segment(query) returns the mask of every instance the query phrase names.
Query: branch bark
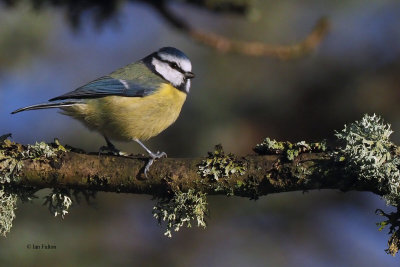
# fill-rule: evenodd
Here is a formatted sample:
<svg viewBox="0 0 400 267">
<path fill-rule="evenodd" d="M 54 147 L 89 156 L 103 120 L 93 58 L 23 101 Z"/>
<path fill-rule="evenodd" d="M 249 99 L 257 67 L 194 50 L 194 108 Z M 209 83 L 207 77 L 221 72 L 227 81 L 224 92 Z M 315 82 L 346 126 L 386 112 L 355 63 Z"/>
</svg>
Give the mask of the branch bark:
<svg viewBox="0 0 400 267">
<path fill-rule="evenodd" d="M 106 155 L 79 153 L 65 150 L 56 139 L 52 144 L 39 143 L 26 146 L 14 143 L 7 139 L 10 135 L 0 136 L 0 183 L 2 184 L 3 202 L 7 204 L 0 229 L 3 236 L 9 231 L 12 224 L 17 194 L 21 199 L 29 198 L 31 193 L 43 188 L 53 188 L 53 193 L 47 197 L 52 214 L 64 216 L 72 202 L 69 197 L 69 192 L 82 192 L 88 197 L 95 191 L 121 192 L 141 194 L 149 194 L 159 199 L 153 211 L 154 215 L 159 221 L 167 221 L 167 233 L 170 237 L 172 229 L 176 231 L 189 220 L 197 221 L 199 226 L 205 226 L 204 219 L 206 212 L 205 193 L 212 195 L 216 194 L 242 196 L 256 199 L 260 196 L 275 193 L 294 191 L 305 191 L 319 189 L 327 189 L 369 191 L 387 198 L 391 193 L 390 186 L 382 186 L 381 179 L 360 179 L 355 172 L 353 177 L 348 170 L 347 161 L 337 160 L 332 151 L 328 151 L 319 143 L 307 144 L 303 142 L 294 144 L 266 139 L 267 151 L 263 145 L 259 145 L 254 149 L 259 153 L 267 153 L 271 155 L 250 155 L 243 157 L 237 157 L 231 154 L 225 155 L 221 146 L 216 146 L 216 150 L 206 158 L 170 158 L 157 160 L 151 167 L 147 177 L 144 177 L 143 170 L 148 159 L 144 157 L 121 157 Z M 400 248 L 399 212 L 387 214 L 381 210 L 376 211 L 387 219 L 379 224 L 381 229 L 388 225 L 390 235 L 388 253 L 395 255 Z M 397 157 L 400 151 L 391 145 L 392 152 Z M 386 152 L 385 160 L 391 161 Z M 392 168 L 389 161 L 385 168 Z M 290 147 L 289 151 L 284 149 Z"/>
<path fill-rule="evenodd" d="M 243 163 L 246 170 L 244 175 L 234 174 L 217 181 L 199 174 L 198 170 L 204 158 L 169 158 L 157 160 L 151 167 L 147 178 L 142 174 L 147 158 L 134 158 L 103 155 L 84 154 L 72 152 L 64 152 L 54 160 L 26 159 L 22 161 L 23 166 L 19 172 L 19 178 L 13 185 L 20 186 L 33 186 L 39 188 L 48 188 L 61 187 L 103 191 L 158 195 L 168 194 L 177 189 L 184 191 L 195 189 L 210 194 L 225 194 L 230 192 L 240 196 L 255 197 L 272 193 L 292 191 L 304 191 L 318 189 L 329 189 L 369 191 L 382 195 L 372 183 L 362 182 L 342 174 L 342 167 L 333 161 L 328 153 L 305 153 L 298 156 L 292 161 L 282 160 L 282 155 L 269 155 L 265 156 L 253 155 L 237 158 Z"/>
</svg>

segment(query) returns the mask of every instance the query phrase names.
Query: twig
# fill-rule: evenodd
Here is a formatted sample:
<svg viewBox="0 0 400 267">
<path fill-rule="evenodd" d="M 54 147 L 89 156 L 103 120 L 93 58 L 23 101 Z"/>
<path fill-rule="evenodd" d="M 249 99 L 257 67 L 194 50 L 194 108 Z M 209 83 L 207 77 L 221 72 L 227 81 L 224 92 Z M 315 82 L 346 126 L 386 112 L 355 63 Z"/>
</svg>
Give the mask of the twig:
<svg viewBox="0 0 400 267">
<path fill-rule="evenodd" d="M 329 31 L 330 25 L 328 19 L 325 17 L 320 18 L 309 35 L 302 41 L 298 43 L 290 45 L 272 45 L 260 42 L 252 42 L 233 40 L 218 34 L 192 28 L 192 27 L 169 10 L 164 2 L 156 4 L 152 4 L 155 10 L 174 27 L 184 32 L 194 40 L 202 44 L 213 48 L 224 53 L 236 53 L 251 56 L 259 56 L 272 57 L 284 60 L 288 60 L 298 58 L 306 55 L 315 50 Z"/>
</svg>

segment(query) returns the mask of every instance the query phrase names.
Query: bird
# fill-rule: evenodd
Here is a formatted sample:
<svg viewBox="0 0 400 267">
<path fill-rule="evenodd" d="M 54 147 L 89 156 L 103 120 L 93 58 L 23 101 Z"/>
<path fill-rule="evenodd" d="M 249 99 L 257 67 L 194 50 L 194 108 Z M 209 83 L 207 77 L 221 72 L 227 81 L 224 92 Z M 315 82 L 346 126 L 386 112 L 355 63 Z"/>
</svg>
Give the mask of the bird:
<svg viewBox="0 0 400 267">
<path fill-rule="evenodd" d="M 163 47 L 140 60 L 120 68 L 109 74 L 94 80 L 72 91 L 50 99 L 49 102 L 28 106 L 15 110 L 11 114 L 19 113 L 23 111 L 56 108 L 60 109 L 60 113 L 71 117 L 81 122 L 90 130 L 99 132 L 105 138 L 106 146 L 100 147 L 100 152 L 108 151 L 119 155 L 124 154 L 116 148 L 111 141 L 135 141 L 148 153 L 149 159 L 143 171 L 146 177 L 150 167 L 156 159 L 167 156 L 166 152 L 158 152 L 154 153 L 143 144 L 143 142 L 159 134 L 176 121 L 191 87 L 191 81 L 195 76 L 192 70 L 192 64 L 188 57 L 181 51 L 173 47 Z"/>
</svg>

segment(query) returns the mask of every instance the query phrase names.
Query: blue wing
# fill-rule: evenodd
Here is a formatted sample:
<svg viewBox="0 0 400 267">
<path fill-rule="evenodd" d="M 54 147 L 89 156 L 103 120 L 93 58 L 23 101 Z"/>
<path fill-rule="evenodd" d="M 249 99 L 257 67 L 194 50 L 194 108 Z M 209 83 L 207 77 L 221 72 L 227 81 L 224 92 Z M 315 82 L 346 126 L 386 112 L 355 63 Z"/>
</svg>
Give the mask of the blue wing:
<svg viewBox="0 0 400 267">
<path fill-rule="evenodd" d="M 114 95 L 116 96 L 137 97 L 142 97 L 154 93 L 158 88 L 155 83 L 151 84 L 143 84 L 130 80 L 120 79 L 116 79 L 109 76 L 103 76 L 75 90 L 60 96 L 53 98 L 48 101 L 51 101 L 69 99 L 77 99 L 96 98 Z"/>
</svg>

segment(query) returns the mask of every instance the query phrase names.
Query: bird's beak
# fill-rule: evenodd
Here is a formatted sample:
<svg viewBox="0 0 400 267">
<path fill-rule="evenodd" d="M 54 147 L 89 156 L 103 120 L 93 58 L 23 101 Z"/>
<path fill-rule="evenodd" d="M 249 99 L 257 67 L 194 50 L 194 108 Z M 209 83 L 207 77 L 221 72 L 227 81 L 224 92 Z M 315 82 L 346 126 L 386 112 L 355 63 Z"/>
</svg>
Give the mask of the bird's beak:
<svg viewBox="0 0 400 267">
<path fill-rule="evenodd" d="M 191 79 L 195 77 L 194 73 L 192 72 L 186 72 L 185 75 L 186 80 L 187 79 Z"/>
</svg>

